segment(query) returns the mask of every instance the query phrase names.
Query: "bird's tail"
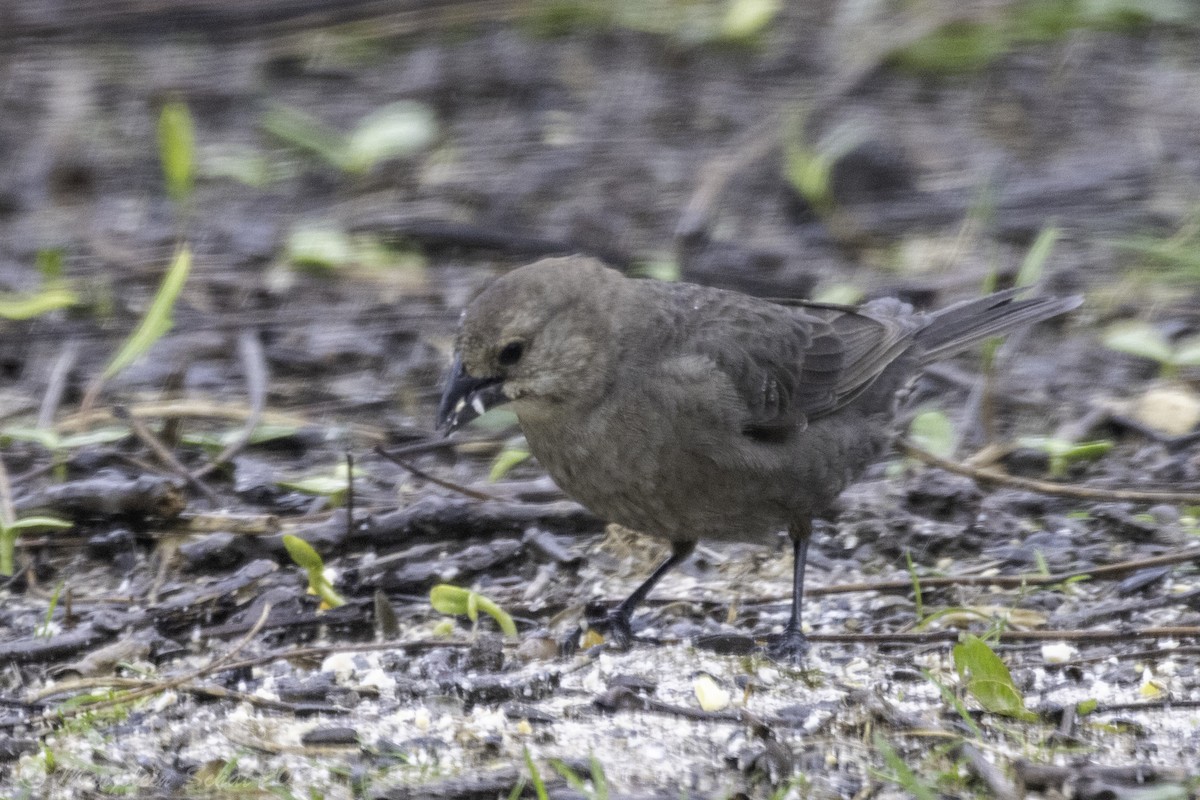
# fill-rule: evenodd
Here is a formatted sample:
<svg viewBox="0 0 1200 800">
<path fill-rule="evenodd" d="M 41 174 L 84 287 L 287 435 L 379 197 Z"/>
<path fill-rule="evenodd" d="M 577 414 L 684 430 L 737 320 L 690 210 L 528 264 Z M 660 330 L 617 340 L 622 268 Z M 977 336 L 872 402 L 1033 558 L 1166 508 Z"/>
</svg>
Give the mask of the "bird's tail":
<svg viewBox="0 0 1200 800">
<path fill-rule="evenodd" d="M 1013 299 L 1025 289 L 1019 287 L 955 304 L 931 315 L 928 324 L 917 333 L 915 338 L 922 351 L 922 363 L 928 363 L 956 353 L 990 337 L 1004 334 L 1014 329 L 1048 319 L 1078 307 L 1084 299 L 1079 296 L 1064 297 L 1037 297 L 1020 300 Z"/>
</svg>

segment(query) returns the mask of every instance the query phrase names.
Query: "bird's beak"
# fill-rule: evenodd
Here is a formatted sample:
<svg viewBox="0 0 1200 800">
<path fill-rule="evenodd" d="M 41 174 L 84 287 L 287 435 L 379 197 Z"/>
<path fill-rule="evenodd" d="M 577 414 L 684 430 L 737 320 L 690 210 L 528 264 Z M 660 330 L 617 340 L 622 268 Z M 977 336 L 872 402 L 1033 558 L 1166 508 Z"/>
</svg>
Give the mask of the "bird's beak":
<svg viewBox="0 0 1200 800">
<path fill-rule="evenodd" d="M 456 355 L 449 375 L 446 380 L 437 415 L 437 428 L 447 435 L 491 409 L 510 401 L 502 392 L 502 377 L 475 378 L 467 374 L 462 364 L 461 357 Z"/>
</svg>

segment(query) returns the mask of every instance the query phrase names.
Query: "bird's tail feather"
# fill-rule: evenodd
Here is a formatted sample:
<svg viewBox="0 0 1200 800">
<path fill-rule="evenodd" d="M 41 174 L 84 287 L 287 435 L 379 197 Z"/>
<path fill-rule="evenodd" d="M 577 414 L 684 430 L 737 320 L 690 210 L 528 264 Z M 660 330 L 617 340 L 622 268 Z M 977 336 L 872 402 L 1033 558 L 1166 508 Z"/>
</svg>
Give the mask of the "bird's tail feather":
<svg viewBox="0 0 1200 800">
<path fill-rule="evenodd" d="M 1014 329 L 1048 319 L 1076 308 L 1082 303 L 1082 297 L 1037 297 L 1021 300 L 1013 299 L 1025 289 L 1018 287 L 950 306 L 933 314 L 928 323 L 915 337 L 922 350 L 922 363 L 929 363 L 966 349 L 979 342 L 991 337 L 1004 334 Z"/>
</svg>

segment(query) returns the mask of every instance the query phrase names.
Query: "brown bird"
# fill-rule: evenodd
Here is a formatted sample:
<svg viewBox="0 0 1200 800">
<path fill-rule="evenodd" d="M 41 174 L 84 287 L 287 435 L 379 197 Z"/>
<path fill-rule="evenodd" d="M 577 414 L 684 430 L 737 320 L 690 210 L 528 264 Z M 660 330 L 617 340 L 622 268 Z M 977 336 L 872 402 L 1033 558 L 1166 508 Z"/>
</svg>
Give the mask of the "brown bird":
<svg viewBox="0 0 1200 800">
<path fill-rule="evenodd" d="M 698 285 L 631 279 L 587 257 L 549 258 L 506 274 L 488 286 L 463 313 L 453 366 L 438 411 L 438 426 L 448 434 L 489 409 L 505 403 L 515 412 L 533 454 L 564 491 L 602 518 L 672 542 L 672 554 L 606 620 L 610 635 L 620 643 L 630 640 L 632 612 L 664 574 L 689 556 L 699 539 L 762 542 L 786 527 L 793 543 L 794 575 L 791 616 L 784 633 L 769 640 L 768 653 L 777 658 L 799 661 L 808 647 L 799 624 L 806 556 L 814 515 L 825 513 L 845 486 L 882 453 L 896 409 L 896 397 L 924 364 L 1009 330 L 1058 315 L 1079 305 L 1080 298 L 1015 299 L 1017 290 L 1004 291 L 922 315 L 896 299 L 876 300 L 858 309 L 815 303 L 783 304 Z"/>
</svg>

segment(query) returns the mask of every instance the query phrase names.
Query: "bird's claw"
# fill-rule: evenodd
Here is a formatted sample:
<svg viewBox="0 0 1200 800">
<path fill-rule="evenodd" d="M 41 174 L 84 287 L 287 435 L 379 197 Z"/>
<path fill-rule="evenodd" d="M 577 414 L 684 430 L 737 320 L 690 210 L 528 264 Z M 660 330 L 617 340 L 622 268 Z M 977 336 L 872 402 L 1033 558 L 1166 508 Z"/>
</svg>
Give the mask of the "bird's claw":
<svg viewBox="0 0 1200 800">
<path fill-rule="evenodd" d="M 804 664 L 810 646 L 808 640 L 800 630 L 788 630 L 780 634 L 769 636 L 765 647 L 766 654 L 772 661 L 791 666 L 800 666 Z"/>
<path fill-rule="evenodd" d="M 604 636 L 606 643 L 617 649 L 623 650 L 628 649 L 634 640 L 630 615 L 619 606 L 615 609 L 608 611 L 593 607 L 588 608 L 586 615 L 588 627 Z"/>
</svg>

